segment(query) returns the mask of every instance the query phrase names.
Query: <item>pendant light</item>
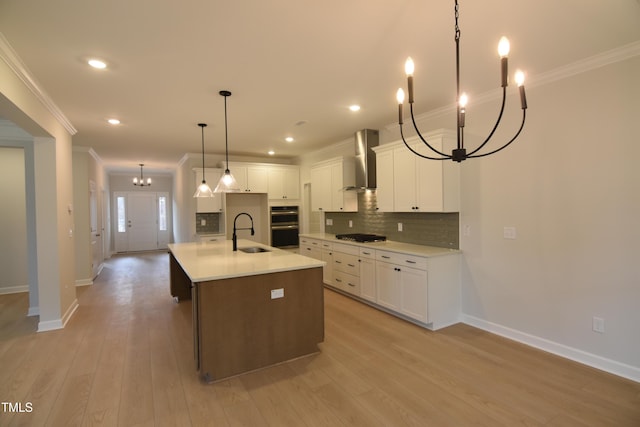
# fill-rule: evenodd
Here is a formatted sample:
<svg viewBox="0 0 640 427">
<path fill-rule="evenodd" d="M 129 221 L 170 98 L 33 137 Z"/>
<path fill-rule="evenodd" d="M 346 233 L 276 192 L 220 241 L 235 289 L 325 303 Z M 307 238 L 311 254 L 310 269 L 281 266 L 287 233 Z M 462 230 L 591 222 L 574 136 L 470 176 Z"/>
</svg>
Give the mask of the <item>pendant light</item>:
<svg viewBox="0 0 640 427">
<path fill-rule="evenodd" d="M 140 178 L 134 177 L 133 180 L 133 185 L 136 186 L 150 186 L 152 182 L 151 178 L 147 178 L 147 179 L 146 183 L 143 176 L 143 168 L 144 164 L 139 164 L 140 168 Z"/>
<path fill-rule="evenodd" d="M 226 164 L 226 168 L 216 187 L 215 188 L 214 193 L 227 192 L 236 192 L 240 191 L 239 185 L 236 180 L 231 173 L 229 169 L 228 152 L 228 141 L 227 118 L 227 97 L 231 95 L 231 91 L 223 90 L 218 93 L 224 97 L 225 113 L 225 146 Z"/>
<path fill-rule="evenodd" d="M 201 127 L 202 135 L 202 182 L 197 188 L 196 192 L 195 192 L 193 197 L 198 198 L 210 197 L 214 197 L 212 190 L 206 182 L 205 176 L 204 157 L 204 128 L 208 125 L 204 123 L 197 123 Z"/>
</svg>

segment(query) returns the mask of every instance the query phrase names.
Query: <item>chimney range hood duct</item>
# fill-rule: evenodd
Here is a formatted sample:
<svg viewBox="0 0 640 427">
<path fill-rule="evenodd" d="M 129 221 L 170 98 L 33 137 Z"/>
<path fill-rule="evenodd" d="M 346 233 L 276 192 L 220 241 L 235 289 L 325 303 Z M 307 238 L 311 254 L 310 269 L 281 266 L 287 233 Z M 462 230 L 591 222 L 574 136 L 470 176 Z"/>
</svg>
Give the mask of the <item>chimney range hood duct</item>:
<svg viewBox="0 0 640 427">
<path fill-rule="evenodd" d="M 376 188 L 376 158 L 375 153 L 371 148 L 379 145 L 379 130 L 364 129 L 355 133 L 355 186 L 349 187 L 345 187 L 343 191 L 363 191 L 368 189 L 372 190 Z"/>
</svg>

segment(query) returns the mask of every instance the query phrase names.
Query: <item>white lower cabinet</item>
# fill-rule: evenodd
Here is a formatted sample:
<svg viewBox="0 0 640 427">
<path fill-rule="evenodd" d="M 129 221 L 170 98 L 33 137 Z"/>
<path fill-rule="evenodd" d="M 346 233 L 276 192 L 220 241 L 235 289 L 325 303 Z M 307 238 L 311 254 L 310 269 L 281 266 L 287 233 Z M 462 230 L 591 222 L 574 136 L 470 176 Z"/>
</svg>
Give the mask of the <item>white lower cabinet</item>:
<svg viewBox="0 0 640 427">
<path fill-rule="evenodd" d="M 361 246 L 320 239 L 300 238 L 300 254 L 323 260 L 327 263 L 324 272 L 324 282 L 334 288 L 369 304 L 419 324 L 432 330 L 436 330 L 459 322 L 460 308 L 460 256 L 456 253 L 438 256 L 418 256 L 413 254 L 373 249 L 369 246 Z"/>
</svg>

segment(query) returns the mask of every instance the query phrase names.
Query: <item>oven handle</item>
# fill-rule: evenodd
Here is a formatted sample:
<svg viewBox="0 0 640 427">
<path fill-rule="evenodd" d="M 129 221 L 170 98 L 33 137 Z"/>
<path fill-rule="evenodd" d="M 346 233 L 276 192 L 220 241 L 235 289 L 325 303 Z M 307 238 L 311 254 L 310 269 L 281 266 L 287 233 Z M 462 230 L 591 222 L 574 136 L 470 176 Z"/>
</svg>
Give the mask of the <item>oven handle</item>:
<svg viewBox="0 0 640 427">
<path fill-rule="evenodd" d="M 300 227 L 297 225 L 272 225 L 271 228 L 273 230 L 280 230 L 293 229 L 297 229 Z"/>
<path fill-rule="evenodd" d="M 271 211 L 271 215 L 273 216 L 292 215 L 297 215 L 298 213 L 298 211 L 294 211 L 290 210 L 291 211 Z"/>
</svg>

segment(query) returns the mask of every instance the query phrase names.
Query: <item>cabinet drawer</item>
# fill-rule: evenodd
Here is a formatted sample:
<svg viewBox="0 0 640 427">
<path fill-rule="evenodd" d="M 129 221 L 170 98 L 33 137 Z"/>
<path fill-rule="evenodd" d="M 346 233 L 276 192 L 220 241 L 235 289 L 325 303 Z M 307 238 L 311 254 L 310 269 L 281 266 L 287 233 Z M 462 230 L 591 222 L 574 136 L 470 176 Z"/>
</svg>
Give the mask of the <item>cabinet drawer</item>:
<svg viewBox="0 0 640 427">
<path fill-rule="evenodd" d="M 400 265 L 402 265 L 422 270 L 427 270 L 427 258 L 411 255 L 393 252 L 384 251 L 376 250 L 376 260 L 390 263 Z"/>
<path fill-rule="evenodd" d="M 357 255 L 354 255 L 333 251 L 334 270 L 350 274 L 355 276 L 359 276 L 359 259 Z"/>
<path fill-rule="evenodd" d="M 359 255 L 359 248 L 358 246 L 340 243 L 333 243 L 333 250 L 337 252 L 340 252 L 353 255 Z"/>
<path fill-rule="evenodd" d="M 359 256 L 362 258 L 375 259 L 376 255 L 376 251 L 372 249 L 366 248 L 360 248 L 359 252 Z"/>
<path fill-rule="evenodd" d="M 322 249 L 327 250 L 333 250 L 333 243 L 328 241 L 321 241 L 320 244 Z"/>
<path fill-rule="evenodd" d="M 333 280 L 334 286 L 346 292 L 359 296 L 360 294 L 360 286 L 359 277 L 346 273 L 339 271 L 334 271 L 334 275 Z"/>
<path fill-rule="evenodd" d="M 307 246 L 316 247 L 320 248 L 321 246 L 322 241 L 321 240 L 303 237 L 302 237 L 298 240 L 300 240 L 300 246 Z"/>
</svg>

